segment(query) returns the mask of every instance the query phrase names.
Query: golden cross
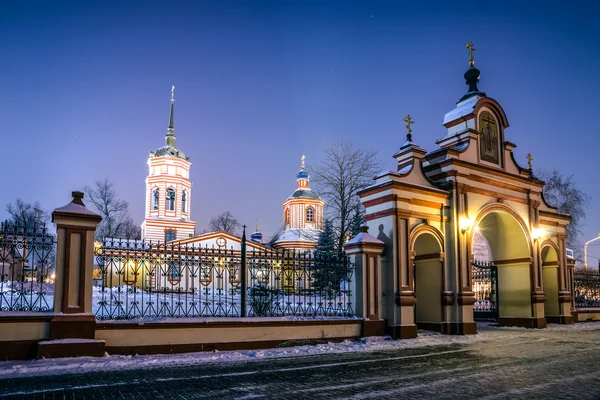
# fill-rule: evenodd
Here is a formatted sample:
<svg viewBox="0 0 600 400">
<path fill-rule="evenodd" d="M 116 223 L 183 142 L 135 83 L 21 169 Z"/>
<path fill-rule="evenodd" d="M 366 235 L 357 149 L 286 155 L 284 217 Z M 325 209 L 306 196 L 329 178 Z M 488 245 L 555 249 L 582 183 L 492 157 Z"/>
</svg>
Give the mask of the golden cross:
<svg viewBox="0 0 600 400">
<path fill-rule="evenodd" d="M 533 158 L 531 154 L 532 153 L 528 153 L 528 155 L 526 157 L 528 161 L 528 164 L 529 170 L 532 170 L 532 162 Z"/>
<path fill-rule="evenodd" d="M 411 117 L 409 113 L 404 119 L 405 123 L 406 121 L 407 123 L 406 127 L 408 132 L 407 135 L 407 141 L 412 141 L 412 138 L 411 131 L 412 133 L 411 124 L 414 123 L 414 122 Z"/>
<path fill-rule="evenodd" d="M 474 66 L 474 59 L 473 52 L 476 50 L 473 45 L 471 41 L 466 44 L 466 48 L 468 48 L 468 53 L 470 58 L 469 63 L 470 63 L 470 67 L 473 68 Z"/>
<path fill-rule="evenodd" d="M 302 160 L 301 165 L 301 169 L 304 169 L 305 167 L 305 155 L 302 155 L 301 160 Z"/>
<path fill-rule="evenodd" d="M 174 91 L 175 87 L 173 84 L 172 89 L 172 101 L 174 101 Z"/>
</svg>

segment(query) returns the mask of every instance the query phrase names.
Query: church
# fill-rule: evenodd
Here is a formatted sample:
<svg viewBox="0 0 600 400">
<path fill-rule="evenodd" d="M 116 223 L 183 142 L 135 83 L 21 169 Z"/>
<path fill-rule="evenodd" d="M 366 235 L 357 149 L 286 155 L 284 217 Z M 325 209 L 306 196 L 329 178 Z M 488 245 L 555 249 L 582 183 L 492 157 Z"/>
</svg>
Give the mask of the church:
<svg viewBox="0 0 600 400">
<path fill-rule="evenodd" d="M 150 153 L 147 162 L 149 170 L 146 180 L 145 203 L 145 218 L 141 226 L 142 240 L 154 242 L 175 242 L 179 244 L 197 247 L 214 247 L 240 251 L 242 238 L 225 232 L 213 232 L 196 235 L 196 223 L 191 219 L 192 199 L 192 182 L 190 178 L 191 161 L 187 155 L 176 147 L 176 138 L 174 124 L 174 85 L 171 91 L 169 124 L 165 138 L 165 145 Z M 283 231 L 274 238 L 272 248 L 281 249 L 311 250 L 315 248 L 323 225 L 323 209 L 325 202 L 309 186 L 310 177 L 305 168 L 305 155 L 301 159 L 301 168 L 296 175 L 296 189 L 282 202 L 283 210 Z M 248 251 L 257 250 L 266 250 L 272 247 L 264 243 L 263 237 L 257 225 L 255 231 L 251 234 Z"/>
</svg>

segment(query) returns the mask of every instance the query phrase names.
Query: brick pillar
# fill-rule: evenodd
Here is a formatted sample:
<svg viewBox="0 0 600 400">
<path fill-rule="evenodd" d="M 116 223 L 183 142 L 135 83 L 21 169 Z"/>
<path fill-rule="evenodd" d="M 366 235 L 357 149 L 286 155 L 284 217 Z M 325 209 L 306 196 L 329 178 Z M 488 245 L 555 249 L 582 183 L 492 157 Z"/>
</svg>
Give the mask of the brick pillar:
<svg viewBox="0 0 600 400">
<path fill-rule="evenodd" d="M 92 310 L 92 277 L 94 257 L 94 236 L 96 228 L 102 218 L 97 214 L 91 211 L 83 204 L 83 192 L 72 191 L 73 200 L 68 204 L 53 211 L 52 220 L 56 224 L 57 236 L 57 246 L 55 280 L 54 310 L 55 314 L 50 324 L 50 342 L 40 342 L 38 346 L 38 357 L 54 357 L 80 355 L 103 355 L 103 342 L 94 344 L 96 320 Z M 79 341 L 77 346 L 55 341 L 61 339 L 90 339 L 91 342 Z"/>
<path fill-rule="evenodd" d="M 357 316 L 363 318 L 362 336 L 380 336 L 385 334 L 385 322 L 381 317 L 381 295 L 382 291 L 380 278 L 381 260 L 381 256 L 384 250 L 385 243 L 369 234 L 367 225 L 361 227 L 361 232 L 348 242 L 344 244 L 344 250 L 350 257 L 355 266 L 355 311 Z"/>
</svg>

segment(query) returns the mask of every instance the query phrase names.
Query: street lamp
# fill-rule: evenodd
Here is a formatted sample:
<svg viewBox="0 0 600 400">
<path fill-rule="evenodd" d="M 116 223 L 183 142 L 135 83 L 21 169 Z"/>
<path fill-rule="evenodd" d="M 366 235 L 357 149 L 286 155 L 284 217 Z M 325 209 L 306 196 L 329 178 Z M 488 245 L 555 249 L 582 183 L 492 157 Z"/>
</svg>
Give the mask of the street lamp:
<svg viewBox="0 0 600 400">
<path fill-rule="evenodd" d="M 593 239 L 590 240 L 584 244 L 584 268 L 587 268 L 587 248 L 588 244 L 592 242 L 600 239 L 600 232 L 597 237 Z"/>
</svg>

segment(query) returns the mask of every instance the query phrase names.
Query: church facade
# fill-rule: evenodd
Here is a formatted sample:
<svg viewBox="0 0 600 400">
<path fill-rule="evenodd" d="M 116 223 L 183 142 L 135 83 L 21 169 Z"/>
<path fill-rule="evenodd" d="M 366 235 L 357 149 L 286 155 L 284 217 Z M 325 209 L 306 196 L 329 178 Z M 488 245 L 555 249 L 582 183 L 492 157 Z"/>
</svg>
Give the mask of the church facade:
<svg viewBox="0 0 600 400">
<path fill-rule="evenodd" d="M 408 133 L 406 141 L 395 155 L 398 170 L 377 176 L 374 184 L 358 193 L 366 210 L 366 219 L 370 233 L 386 245 L 376 279 L 381 288 L 376 303 L 382 305 L 377 317 L 386 320 L 389 331 L 396 337 L 415 337 L 417 327 L 448 333 L 476 333 L 475 319 L 482 316 L 497 320 L 500 324 L 542 328 L 549 322 L 571 323 L 572 275 L 567 262 L 566 227 L 571 219 L 546 203 L 543 196 L 544 183 L 533 174 L 530 154 L 527 168 L 518 163 L 513 152 L 516 145 L 504 137 L 510 124 L 501 104 L 478 89 L 480 71 L 474 66 L 473 49 L 469 43 L 470 67 L 464 75 L 469 90 L 445 116 L 442 122 L 448 133 L 435 143 L 440 147 L 428 152 L 413 141 L 410 115 L 406 118 Z M 487 245 L 487 260 L 477 260 L 473 237 L 483 238 Z"/>
</svg>

